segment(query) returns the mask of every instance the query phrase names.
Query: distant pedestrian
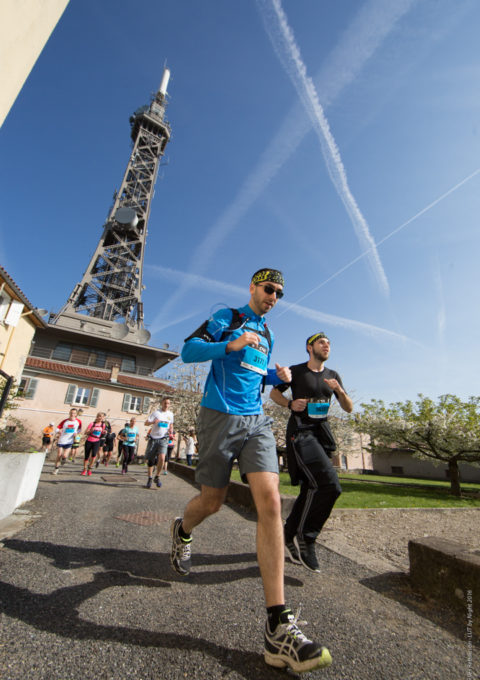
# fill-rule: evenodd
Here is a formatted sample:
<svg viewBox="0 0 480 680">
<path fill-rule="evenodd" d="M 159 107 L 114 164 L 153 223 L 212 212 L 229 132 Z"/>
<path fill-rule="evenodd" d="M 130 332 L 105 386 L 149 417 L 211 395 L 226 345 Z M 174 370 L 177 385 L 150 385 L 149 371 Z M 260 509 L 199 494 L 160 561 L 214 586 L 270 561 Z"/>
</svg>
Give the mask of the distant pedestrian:
<svg viewBox="0 0 480 680">
<path fill-rule="evenodd" d="M 93 466 L 98 455 L 99 455 L 101 439 L 105 432 L 104 412 L 99 412 L 96 417 L 93 423 L 90 423 L 87 428 L 85 433 L 86 437 L 85 445 L 84 464 L 83 470 L 81 474 L 83 476 L 87 475 L 91 476 Z"/>
<path fill-rule="evenodd" d="M 125 422 L 123 427 L 118 434 L 117 443 L 117 455 L 115 465 L 117 468 L 123 461 L 123 446 L 124 436 L 123 438 L 125 428 L 128 427 L 129 423 Z"/>
<path fill-rule="evenodd" d="M 61 421 L 57 427 L 56 432 L 58 436 L 57 445 L 57 455 L 53 474 L 58 474 L 60 463 L 63 465 L 67 459 L 73 445 L 75 434 L 80 433 L 81 432 L 82 424 L 77 415 L 77 408 L 71 408 L 69 412 L 69 417 Z"/>
<path fill-rule="evenodd" d="M 113 452 L 116 434 L 110 425 L 110 430 L 106 433 L 104 442 L 103 447 L 103 456 L 102 463 L 107 467 L 109 463 Z"/>
<path fill-rule="evenodd" d="M 193 458 L 195 451 L 196 443 L 195 428 L 190 428 L 187 436 L 184 437 L 186 448 L 185 452 L 186 456 L 187 464 L 188 466 L 192 466 L 193 462 Z"/>
<path fill-rule="evenodd" d="M 78 434 L 75 434 L 74 439 L 72 446 L 70 460 L 74 464 L 75 460 L 81 442 L 82 436 L 80 433 L 76 433 Z"/>
<path fill-rule="evenodd" d="M 168 464 L 173 455 L 175 444 L 175 440 L 176 436 L 174 431 L 171 432 L 173 433 L 169 436 L 166 455 L 165 460 L 163 474 L 167 475 Z"/>
<path fill-rule="evenodd" d="M 127 425 L 123 428 L 119 434 L 119 438 L 122 437 L 122 451 L 123 455 L 122 474 L 127 474 L 128 470 L 128 465 L 132 462 L 139 439 L 139 433 L 136 424 L 136 418 L 132 417 Z"/>
<path fill-rule="evenodd" d="M 54 426 L 54 422 L 50 422 L 42 431 L 42 446 L 45 453 L 49 453 L 51 449 L 55 430 Z"/>
<path fill-rule="evenodd" d="M 161 402 L 161 409 L 155 411 L 149 416 L 145 422 L 146 426 L 152 424 L 150 435 L 150 439 L 146 455 L 148 467 L 148 478 L 146 488 L 151 488 L 153 481 L 155 481 L 157 487 L 161 487 L 161 483 L 159 477 L 163 468 L 168 446 L 169 439 L 173 433 L 173 428 L 174 416 L 170 409 L 170 398 L 164 397 Z M 153 480 L 153 474 L 156 466 L 155 479 Z"/>
<path fill-rule="evenodd" d="M 106 413 L 102 413 L 103 417 L 103 420 L 105 428 L 99 442 L 100 446 L 95 465 L 96 468 L 98 468 L 105 444 L 107 434 L 111 431 L 111 427 L 110 423 L 106 419 Z"/>
</svg>

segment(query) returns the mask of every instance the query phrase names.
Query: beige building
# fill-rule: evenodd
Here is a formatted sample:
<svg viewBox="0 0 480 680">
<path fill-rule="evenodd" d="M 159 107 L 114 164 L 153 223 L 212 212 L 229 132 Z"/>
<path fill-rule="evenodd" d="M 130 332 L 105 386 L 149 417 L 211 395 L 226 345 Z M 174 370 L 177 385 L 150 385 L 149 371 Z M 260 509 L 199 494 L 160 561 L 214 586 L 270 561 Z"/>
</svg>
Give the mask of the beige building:
<svg viewBox="0 0 480 680">
<path fill-rule="evenodd" d="M 440 461 L 437 462 L 432 459 L 421 459 L 414 456 L 411 453 L 401 449 L 391 448 L 386 448 L 372 454 L 373 469 L 379 474 L 384 475 L 403 476 L 417 478 L 434 479 L 444 481 L 450 479 L 448 464 Z M 467 482 L 480 483 L 480 466 L 476 466 L 461 462 L 459 464 L 460 478 L 461 482 Z"/>
<path fill-rule="evenodd" d="M 147 415 L 158 405 L 160 397 L 174 393 L 171 387 L 154 377 L 154 372 L 179 355 L 174 351 L 101 337 L 52 325 L 37 332 L 26 360 L 21 382 L 23 397 L 15 414 L 29 429 L 40 436 L 43 429 L 50 421 L 57 424 L 66 417 L 71 407 L 80 409 L 83 428 L 90 423 L 99 411 L 105 412 L 116 434 L 132 416 L 136 418 L 140 436 L 139 455 L 143 454 L 146 444 L 143 424 Z"/>
<path fill-rule="evenodd" d="M 359 472 L 372 469 L 372 455 L 365 446 L 369 440 L 365 436 L 355 432 L 351 432 L 346 440 L 337 440 L 337 450 L 332 457 L 332 462 L 335 467 L 342 471 Z"/>
<path fill-rule="evenodd" d="M 18 384 L 20 380 L 27 357 L 36 329 L 46 328 L 46 324 L 36 309 L 6 271 L 0 265 L 0 370 L 9 376 L 13 377 Z"/>
<path fill-rule="evenodd" d="M 69 0 L 0 0 L 0 60 L 2 76 L 2 86 L 0 90 L 0 126 L 1 126 L 50 36 L 68 4 Z"/>
</svg>

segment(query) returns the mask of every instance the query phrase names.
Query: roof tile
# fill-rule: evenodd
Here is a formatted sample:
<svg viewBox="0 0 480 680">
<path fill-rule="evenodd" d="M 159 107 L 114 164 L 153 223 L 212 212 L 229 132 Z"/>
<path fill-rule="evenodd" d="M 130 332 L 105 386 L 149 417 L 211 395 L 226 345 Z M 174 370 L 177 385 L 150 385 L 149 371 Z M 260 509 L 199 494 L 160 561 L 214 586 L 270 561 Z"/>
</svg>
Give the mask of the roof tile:
<svg viewBox="0 0 480 680">
<path fill-rule="evenodd" d="M 113 384 L 110 379 L 110 372 L 91 368 L 28 356 L 24 366 L 43 370 L 88 380 L 94 380 L 107 383 L 111 385 Z M 134 376 L 119 374 L 117 378 L 117 384 L 139 389 L 153 391 L 175 391 L 170 386 L 156 379 L 150 379 L 145 377 L 139 378 Z"/>
</svg>

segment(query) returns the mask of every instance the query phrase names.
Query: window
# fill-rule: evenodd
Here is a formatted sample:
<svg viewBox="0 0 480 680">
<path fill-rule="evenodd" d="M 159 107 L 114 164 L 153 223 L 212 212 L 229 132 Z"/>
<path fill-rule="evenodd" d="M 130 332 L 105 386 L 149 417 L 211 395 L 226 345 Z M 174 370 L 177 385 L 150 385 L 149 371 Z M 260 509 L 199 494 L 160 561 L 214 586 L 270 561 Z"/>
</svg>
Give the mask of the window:
<svg viewBox="0 0 480 680">
<path fill-rule="evenodd" d="M 124 411 L 140 413 L 142 408 L 142 399 L 141 397 L 128 394 L 124 394 L 122 409 Z"/>
<path fill-rule="evenodd" d="M 38 382 L 38 379 L 34 378 L 21 378 L 18 390 L 18 396 L 25 399 L 32 399 L 34 398 Z"/>
<path fill-rule="evenodd" d="M 58 343 L 53 353 L 52 358 L 62 361 L 69 361 L 72 351 L 72 346 L 67 343 Z"/>
<path fill-rule="evenodd" d="M 97 349 L 92 347 L 76 345 L 64 342 L 59 342 L 52 353 L 52 359 L 76 364 L 93 366 L 110 370 L 114 366 L 119 366 L 121 371 L 132 373 L 136 373 L 136 361 L 135 357 Z"/>
<path fill-rule="evenodd" d="M 121 372 L 135 373 L 135 358 L 131 357 L 123 357 L 122 360 L 121 367 Z"/>
<path fill-rule="evenodd" d="M 11 298 L 10 297 L 6 292 L 2 292 L 0 296 L 0 321 L 4 320 L 7 314 L 7 312 L 11 302 Z"/>
<path fill-rule="evenodd" d="M 87 365 L 89 360 L 89 352 L 86 348 L 74 347 L 71 353 L 70 362 L 76 364 Z"/>
<path fill-rule="evenodd" d="M 391 466 L 391 473 L 394 475 L 402 475 L 404 474 L 404 470 L 402 466 Z"/>
<path fill-rule="evenodd" d="M 90 354 L 89 365 L 94 366 L 100 368 L 104 368 L 106 361 L 106 352 L 100 350 L 96 350 Z"/>
<path fill-rule="evenodd" d="M 88 405 L 90 394 L 90 389 L 86 388 L 82 388 L 78 387 L 75 396 L 72 403 L 76 405 L 81 405 L 85 406 Z"/>
<path fill-rule="evenodd" d="M 84 387 L 80 387 L 74 384 L 68 385 L 64 404 L 65 403 L 77 406 L 85 406 L 89 405 L 95 407 L 97 404 L 100 390 L 97 388 L 92 389 Z"/>
</svg>

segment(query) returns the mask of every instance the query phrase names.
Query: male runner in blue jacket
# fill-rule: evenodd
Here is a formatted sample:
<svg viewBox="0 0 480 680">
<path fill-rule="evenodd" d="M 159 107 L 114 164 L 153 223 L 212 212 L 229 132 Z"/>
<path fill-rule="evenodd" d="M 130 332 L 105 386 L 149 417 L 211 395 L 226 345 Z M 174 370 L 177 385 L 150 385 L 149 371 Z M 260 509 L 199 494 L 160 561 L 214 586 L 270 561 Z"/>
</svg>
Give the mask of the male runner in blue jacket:
<svg viewBox="0 0 480 680">
<path fill-rule="evenodd" d="M 279 490 L 278 461 L 270 419 L 263 414 L 261 398 L 262 384 L 276 385 L 291 380 L 290 370 L 277 364 L 275 369 L 267 369 L 273 345 L 273 335 L 267 327 L 264 317 L 283 295 L 284 280 L 281 271 L 263 268 L 253 275 L 250 285 L 250 302 L 239 310 L 223 309 L 217 312 L 186 340 L 182 352 L 184 362 L 212 361 L 205 388 L 196 429 L 199 447 L 196 479 L 202 490 L 186 506 L 183 518 L 176 518 L 172 525 L 172 541 L 171 564 L 179 574 L 188 575 L 191 565 L 191 533 L 203 520 L 220 509 L 226 497 L 233 461 L 237 460 L 243 481 L 248 483 L 257 509 L 257 556 L 263 583 L 267 611 L 267 621 L 265 629 L 265 659 L 268 664 L 278 667 L 290 666 L 296 673 L 329 665 L 332 660 L 327 649 L 307 639 L 298 627 L 290 609 L 284 605 L 284 543 Z"/>
</svg>

